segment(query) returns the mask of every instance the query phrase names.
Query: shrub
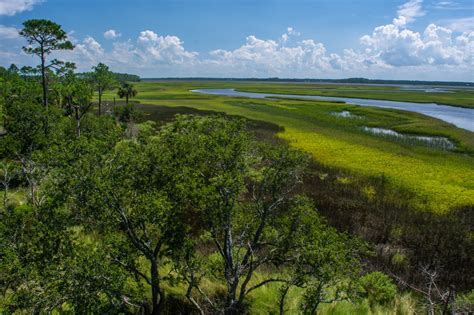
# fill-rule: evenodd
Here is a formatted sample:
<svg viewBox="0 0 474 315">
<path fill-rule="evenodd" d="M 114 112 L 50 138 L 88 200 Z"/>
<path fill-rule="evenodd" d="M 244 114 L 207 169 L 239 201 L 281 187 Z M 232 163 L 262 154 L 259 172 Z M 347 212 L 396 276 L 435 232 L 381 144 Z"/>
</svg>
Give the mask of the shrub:
<svg viewBox="0 0 474 315">
<path fill-rule="evenodd" d="M 389 303 L 394 299 L 397 292 L 397 287 L 393 282 L 390 277 L 383 273 L 379 272 L 373 272 L 364 276 L 360 279 L 361 293 L 365 298 L 367 298 L 371 306 L 378 304 L 385 304 Z"/>
<path fill-rule="evenodd" d="M 453 306 L 453 311 L 456 312 L 470 314 L 474 311 L 474 289 L 469 292 L 465 294 L 458 295 L 455 300 Z"/>
</svg>

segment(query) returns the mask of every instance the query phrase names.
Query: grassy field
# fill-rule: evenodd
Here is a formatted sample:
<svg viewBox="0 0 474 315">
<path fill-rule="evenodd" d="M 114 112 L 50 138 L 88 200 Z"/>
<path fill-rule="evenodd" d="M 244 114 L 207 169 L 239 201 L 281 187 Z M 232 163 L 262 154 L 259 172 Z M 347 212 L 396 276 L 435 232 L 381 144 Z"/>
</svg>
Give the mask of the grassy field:
<svg viewBox="0 0 474 315">
<path fill-rule="evenodd" d="M 466 91 L 451 93 L 432 93 L 405 91 L 392 87 L 286 84 L 263 84 L 227 82 L 142 82 L 135 85 L 138 91 L 137 101 L 143 104 L 190 108 L 220 112 L 273 123 L 284 128 L 277 136 L 308 152 L 321 164 L 349 171 L 356 176 L 386 176 L 392 186 L 406 188 L 417 194 L 416 205 L 418 209 L 444 213 L 448 212 L 452 209 L 474 204 L 474 134 L 441 121 L 418 114 L 396 110 L 365 107 L 325 101 L 295 100 L 282 99 L 278 100 L 237 98 L 193 93 L 188 90 L 202 88 L 235 88 L 239 90 L 279 93 L 306 94 L 357 97 L 434 102 L 472 107 L 472 92 Z M 376 127 L 390 129 L 403 134 L 410 134 L 446 137 L 456 145 L 456 149 L 431 148 L 417 142 L 403 141 L 399 139 L 364 132 L 363 127 Z M 335 115 L 343 111 L 349 112 L 354 117 L 346 118 Z M 116 94 L 111 90 L 104 98 L 110 101 Z"/>
</svg>

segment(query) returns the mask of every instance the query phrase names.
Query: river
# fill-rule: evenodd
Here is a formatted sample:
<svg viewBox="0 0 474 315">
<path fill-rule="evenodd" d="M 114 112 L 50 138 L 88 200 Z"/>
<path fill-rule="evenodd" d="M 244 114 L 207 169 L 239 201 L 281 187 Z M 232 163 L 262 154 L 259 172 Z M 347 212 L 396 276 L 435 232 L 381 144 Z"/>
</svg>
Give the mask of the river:
<svg viewBox="0 0 474 315">
<path fill-rule="evenodd" d="M 474 109 L 464 108 L 446 105 L 431 103 L 420 103 L 382 100 L 324 96 L 304 95 L 280 94 L 265 93 L 245 92 L 236 91 L 235 89 L 198 89 L 191 92 L 215 95 L 222 95 L 236 97 L 259 98 L 271 98 L 273 97 L 296 98 L 318 100 L 342 101 L 349 104 L 364 106 L 399 109 L 415 112 L 439 119 L 452 124 L 458 127 L 474 132 Z"/>
</svg>

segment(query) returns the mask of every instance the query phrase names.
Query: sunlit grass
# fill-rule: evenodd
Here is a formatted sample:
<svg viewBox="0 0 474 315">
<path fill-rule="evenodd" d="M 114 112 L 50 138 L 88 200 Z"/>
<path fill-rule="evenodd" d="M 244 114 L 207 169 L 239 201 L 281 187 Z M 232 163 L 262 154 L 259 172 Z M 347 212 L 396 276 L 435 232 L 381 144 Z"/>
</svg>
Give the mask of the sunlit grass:
<svg viewBox="0 0 474 315">
<path fill-rule="evenodd" d="M 21 188 L 22 189 L 14 188 L 16 189 L 12 189 L 8 190 L 7 197 L 7 204 L 21 205 L 25 203 L 27 198 L 27 192 L 25 189 Z M 1 192 L 0 190 L 0 202 L 3 203 L 5 192 L 3 189 Z"/>
</svg>

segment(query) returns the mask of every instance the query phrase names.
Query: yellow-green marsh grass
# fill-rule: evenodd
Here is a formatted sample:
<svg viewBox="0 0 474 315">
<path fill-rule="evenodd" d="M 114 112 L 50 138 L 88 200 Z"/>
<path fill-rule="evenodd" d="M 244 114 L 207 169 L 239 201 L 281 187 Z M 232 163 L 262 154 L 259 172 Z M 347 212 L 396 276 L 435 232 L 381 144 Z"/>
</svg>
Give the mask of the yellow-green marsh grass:
<svg viewBox="0 0 474 315">
<path fill-rule="evenodd" d="M 288 85 L 243 83 L 237 82 L 140 82 L 135 85 L 139 95 L 134 100 L 144 104 L 178 107 L 183 106 L 201 110 L 209 110 L 274 123 L 285 129 L 277 135 L 288 141 L 291 145 L 304 150 L 312 155 L 316 161 L 328 166 L 340 168 L 362 176 L 376 176 L 385 175 L 394 187 L 404 187 L 416 193 L 417 197 L 416 206 L 420 209 L 444 214 L 451 209 L 474 204 L 474 133 L 456 127 L 436 119 L 410 112 L 389 109 L 373 108 L 323 101 L 280 99 L 252 99 L 200 94 L 189 91 L 193 89 L 212 88 L 234 88 L 242 90 L 254 90 L 295 94 L 298 87 L 305 93 L 309 87 L 301 85 L 292 86 Z M 423 147 L 417 144 L 401 143 L 394 140 L 363 132 L 362 126 L 386 128 L 402 133 L 446 137 L 456 145 L 456 149 L 451 151 Z M 455 102 L 455 93 L 432 93 L 431 99 L 437 97 L 442 101 L 446 94 Z M 349 111 L 355 118 L 337 117 L 334 112 Z M 116 92 L 110 91 L 104 98 L 110 103 Z M 414 92 L 397 90 L 397 95 L 413 95 Z M 376 89 L 379 94 L 383 92 L 381 87 L 369 87 Z M 466 105 L 465 100 L 461 96 L 459 104 Z M 338 93 L 344 93 L 343 87 L 338 87 Z M 393 87 L 382 87 L 391 91 Z M 344 96 L 352 96 L 353 91 Z"/>
</svg>

